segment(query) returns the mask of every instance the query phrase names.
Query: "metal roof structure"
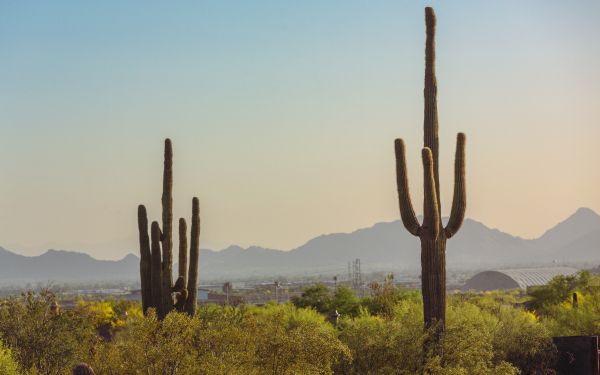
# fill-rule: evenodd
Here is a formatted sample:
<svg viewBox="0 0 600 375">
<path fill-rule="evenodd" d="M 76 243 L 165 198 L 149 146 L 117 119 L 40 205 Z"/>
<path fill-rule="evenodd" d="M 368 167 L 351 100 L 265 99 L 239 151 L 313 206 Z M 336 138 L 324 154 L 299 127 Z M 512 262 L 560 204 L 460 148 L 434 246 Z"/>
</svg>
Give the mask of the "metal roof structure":
<svg viewBox="0 0 600 375">
<path fill-rule="evenodd" d="M 465 285 L 460 289 L 463 291 L 481 291 L 498 290 L 517 289 L 515 288 L 525 289 L 531 286 L 545 285 L 553 278 L 560 275 L 566 276 L 575 274 L 578 270 L 570 267 L 553 267 L 551 268 L 536 268 L 514 269 L 494 270 L 484 271 L 477 274 L 467 281 Z"/>
</svg>

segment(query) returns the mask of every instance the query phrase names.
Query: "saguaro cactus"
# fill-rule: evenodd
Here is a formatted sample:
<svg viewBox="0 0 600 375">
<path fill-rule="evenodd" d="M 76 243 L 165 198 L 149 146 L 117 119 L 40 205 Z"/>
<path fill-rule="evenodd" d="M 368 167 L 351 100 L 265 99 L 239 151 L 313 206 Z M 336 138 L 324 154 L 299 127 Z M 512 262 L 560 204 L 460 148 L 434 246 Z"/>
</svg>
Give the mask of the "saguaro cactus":
<svg viewBox="0 0 600 375">
<path fill-rule="evenodd" d="M 192 219 L 189 272 L 187 270 L 187 240 L 186 236 L 187 228 L 185 219 L 181 218 L 179 222 L 179 269 L 178 278 L 174 285 L 172 275 L 172 222 L 173 218 L 172 209 L 172 186 L 173 182 L 172 161 L 172 147 L 170 139 L 165 139 L 162 205 L 162 218 L 163 232 L 157 220 L 152 222 L 150 237 L 148 235 L 148 222 L 146 209 L 142 204 L 138 208 L 138 224 L 140 244 L 140 267 L 142 302 L 144 314 L 150 308 L 154 308 L 161 320 L 172 310 L 186 311 L 192 315 L 196 312 L 196 304 L 198 273 L 198 261 L 200 228 L 199 209 L 199 200 L 194 197 L 192 206 Z"/>
<path fill-rule="evenodd" d="M 419 224 L 414 212 L 409 192 L 405 156 L 405 147 L 402 139 L 396 139 L 395 144 L 397 183 L 400 212 L 403 224 L 411 234 L 420 238 L 421 245 L 422 291 L 424 307 L 424 323 L 426 328 L 435 326 L 437 333 L 445 331 L 446 299 L 446 280 L 445 257 L 446 240 L 452 237 L 461 227 L 464 217 L 466 206 L 465 173 L 465 136 L 462 132 L 457 135 L 457 141 L 455 161 L 455 171 L 454 194 L 450 217 L 445 228 L 441 220 L 441 210 L 438 165 L 438 134 L 437 89 L 435 70 L 435 37 L 436 17 L 432 8 L 428 7 L 425 10 L 426 30 L 424 108 L 424 147 L 422 151 L 422 159 L 424 170 L 424 198 L 423 223 Z"/>
</svg>

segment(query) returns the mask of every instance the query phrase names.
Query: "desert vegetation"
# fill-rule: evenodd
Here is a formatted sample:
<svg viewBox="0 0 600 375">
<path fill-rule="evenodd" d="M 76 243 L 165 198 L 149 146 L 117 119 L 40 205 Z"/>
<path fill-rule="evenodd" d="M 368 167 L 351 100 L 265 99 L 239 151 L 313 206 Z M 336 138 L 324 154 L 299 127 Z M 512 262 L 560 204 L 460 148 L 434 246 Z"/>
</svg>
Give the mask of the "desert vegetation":
<svg viewBox="0 0 600 375">
<path fill-rule="evenodd" d="M 0 374 L 68 374 L 75 364 L 86 361 L 99 374 L 417 374 L 526 374 L 552 369 L 555 353 L 551 338 L 558 335 L 584 335 L 596 333 L 600 327 L 600 278 L 584 272 L 574 276 L 558 276 L 549 285 L 524 291 L 452 294 L 448 296 L 446 332 L 441 339 L 443 357 L 434 351 L 423 352 L 423 344 L 436 332 L 423 329 L 423 304 L 419 291 L 399 289 L 389 279 L 372 285 L 369 297 L 360 298 L 349 288 L 343 286 L 333 289 L 317 284 L 307 288 L 301 296 L 286 304 L 268 304 L 264 306 L 234 306 L 202 305 L 194 316 L 175 310 L 169 312 L 161 323 L 152 307 L 144 316 L 140 302 L 120 301 L 81 301 L 73 308 L 56 308 L 56 297 L 50 292 L 35 293 L 30 292 L 5 300 L 0 311 Z M 331 309 L 337 309 L 341 315 L 336 325 L 328 320 Z M 577 304 L 573 303 L 573 292 L 578 294 Z"/>
</svg>

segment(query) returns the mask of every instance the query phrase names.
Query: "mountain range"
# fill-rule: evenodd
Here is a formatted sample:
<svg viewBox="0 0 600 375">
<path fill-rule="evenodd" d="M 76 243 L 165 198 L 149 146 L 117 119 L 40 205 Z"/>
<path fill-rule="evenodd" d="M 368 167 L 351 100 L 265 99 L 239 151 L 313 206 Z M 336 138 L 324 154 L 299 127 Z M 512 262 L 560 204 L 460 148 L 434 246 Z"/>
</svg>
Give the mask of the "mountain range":
<svg viewBox="0 0 600 375">
<path fill-rule="evenodd" d="M 350 233 L 338 233 L 321 235 L 290 251 L 285 251 L 254 246 L 243 248 L 234 245 L 219 251 L 202 249 L 200 256 L 200 281 L 284 275 L 306 276 L 322 274 L 341 274 L 346 272 L 348 262 L 360 258 L 363 271 L 376 270 L 411 272 L 419 273 L 420 261 L 419 241 L 404 230 L 400 221 L 379 223 Z M 580 208 L 574 214 L 547 231 L 538 239 L 524 239 L 490 228 L 472 219 L 466 219 L 460 231 L 447 245 L 447 269 L 452 270 L 479 270 L 489 268 L 499 268 L 545 266 L 560 264 L 594 267 L 600 264 L 600 216 L 589 208 Z M 136 255 L 130 254 L 118 261 L 97 260 L 81 252 L 50 250 L 39 256 L 23 256 L 0 247 L 0 282 L 111 280 L 134 280 L 138 278 L 139 260 Z"/>
</svg>

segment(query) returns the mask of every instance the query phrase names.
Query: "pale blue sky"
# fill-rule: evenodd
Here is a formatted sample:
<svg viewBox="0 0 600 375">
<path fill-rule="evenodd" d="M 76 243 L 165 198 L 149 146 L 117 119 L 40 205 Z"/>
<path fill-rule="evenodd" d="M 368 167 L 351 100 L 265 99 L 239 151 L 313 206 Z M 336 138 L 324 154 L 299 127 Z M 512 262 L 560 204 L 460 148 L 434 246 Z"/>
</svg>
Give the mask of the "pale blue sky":
<svg viewBox="0 0 600 375">
<path fill-rule="evenodd" d="M 420 212 L 421 193 L 422 99 L 424 36 L 423 6 L 432 5 L 438 16 L 438 68 L 443 212 L 450 207 L 454 137 L 459 130 L 467 133 L 468 216 L 523 237 L 534 237 L 583 205 L 600 211 L 600 177 L 598 140 L 600 136 L 600 1 L 453 1 L 439 2 L 293 1 L 163 2 L 135 1 L 0 1 L 0 245 L 25 254 L 39 254 L 49 247 L 82 250 L 100 258 L 117 258 L 136 249 L 136 204 L 145 203 L 154 219 L 160 215 L 162 139 L 172 137 L 175 153 L 175 215 L 190 216 L 192 195 L 201 197 L 204 247 L 219 248 L 232 244 L 293 248 L 313 236 L 328 232 L 347 231 L 398 218 L 394 176 L 393 139 L 401 135 L 407 143 L 413 201 Z"/>
</svg>

